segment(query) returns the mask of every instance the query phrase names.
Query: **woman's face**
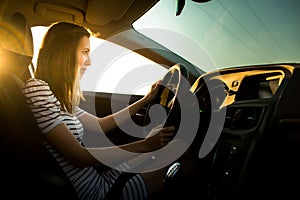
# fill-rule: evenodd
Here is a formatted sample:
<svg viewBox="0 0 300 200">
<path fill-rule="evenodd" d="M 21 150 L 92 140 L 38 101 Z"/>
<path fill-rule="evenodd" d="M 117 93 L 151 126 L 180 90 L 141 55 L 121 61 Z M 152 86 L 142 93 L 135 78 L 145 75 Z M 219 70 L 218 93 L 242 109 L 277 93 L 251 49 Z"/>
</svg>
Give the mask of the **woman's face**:
<svg viewBox="0 0 300 200">
<path fill-rule="evenodd" d="M 91 65 L 90 56 L 89 58 L 90 48 L 90 41 L 88 37 L 84 36 L 81 40 L 79 44 L 79 46 L 77 52 L 78 61 L 80 68 L 80 79 L 85 72 L 87 68 L 87 67 Z"/>
</svg>

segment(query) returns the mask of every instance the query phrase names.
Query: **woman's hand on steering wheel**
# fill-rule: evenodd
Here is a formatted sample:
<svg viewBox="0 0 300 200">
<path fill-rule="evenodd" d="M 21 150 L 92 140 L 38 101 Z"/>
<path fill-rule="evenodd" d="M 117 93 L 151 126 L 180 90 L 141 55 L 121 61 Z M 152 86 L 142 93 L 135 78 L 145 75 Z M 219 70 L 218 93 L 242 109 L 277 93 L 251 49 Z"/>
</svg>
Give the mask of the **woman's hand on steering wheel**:
<svg viewBox="0 0 300 200">
<path fill-rule="evenodd" d="M 154 151 L 163 147 L 169 143 L 172 139 L 174 136 L 175 127 L 174 126 L 164 127 L 161 125 L 159 125 L 151 130 L 149 134 L 146 136 L 144 140 L 148 147 L 149 151 Z"/>
<path fill-rule="evenodd" d="M 148 106 L 144 120 L 144 124 L 145 126 L 149 125 L 149 128 L 153 128 L 159 124 L 163 124 L 164 127 L 171 126 L 177 126 L 180 122 L 180 108 L 179 103 L 177 97 L 178 94 L 181 94 L 181 96 L 185 96 L 184 92 L 188 92 L 190 88 L 184 84 L 188 79 L 188 73 L 186 67 L 181 64 L 176 64 L 171 67 L 162 79 L 153 84 L 148 94 L 143 98 L 148 99 L 144 102 L 148 102 Z M 164 113 L 159 113 L 160 111 L 152 115 L 152 120 L 149 114 L 150 114 L 150 109 L 156 104 L 163 108 L 165 112 Z"/>
<path fill-rule="evenodd" d="M 147 105 L 151 103 L 156 97 L 158 93 L 161 81 L 162 80 L 159 80 L 157 81 L 153 84 L 152 85 L 150 89 L 147 94 L 143 97 L 144 99 L 145 105 Z"/>
</svg>

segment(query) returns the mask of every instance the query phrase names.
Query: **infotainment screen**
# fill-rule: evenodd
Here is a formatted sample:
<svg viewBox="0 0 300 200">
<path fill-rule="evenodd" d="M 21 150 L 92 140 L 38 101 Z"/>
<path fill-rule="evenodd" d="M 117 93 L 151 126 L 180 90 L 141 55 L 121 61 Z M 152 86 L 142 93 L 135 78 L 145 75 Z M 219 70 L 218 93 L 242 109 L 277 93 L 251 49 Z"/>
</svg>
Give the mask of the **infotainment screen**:
<svg viewBox="0 0 300 200">
<path fill-rule="evenodd" d="M 240 100 L 264 99 L 273 97 L 276 93 L 283 78 L 283 75 L 280 73 L 273 73 L 269 74 L 267 73 L 265 74 L 259 74 L 245 77 L 242 81 L 240 86 L 237 92 L 235 100 L 237 101 Z"/>
</svg>

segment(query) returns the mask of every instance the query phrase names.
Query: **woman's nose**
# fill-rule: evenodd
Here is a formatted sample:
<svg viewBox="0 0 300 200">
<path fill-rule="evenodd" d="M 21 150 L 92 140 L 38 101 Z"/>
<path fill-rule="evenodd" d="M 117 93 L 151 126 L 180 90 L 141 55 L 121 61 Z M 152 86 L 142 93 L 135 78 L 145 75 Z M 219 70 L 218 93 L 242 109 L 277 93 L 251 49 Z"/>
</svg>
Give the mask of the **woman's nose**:
<svg viewBox="0 0 300 200">
<path fill-rule="evenodd" d="M 89 55 L 87 58 L 88 59 L 86 59 L 84 64 L 87 66 L 90 66 L 91 64 L 91 60 Z"/>
</svg>

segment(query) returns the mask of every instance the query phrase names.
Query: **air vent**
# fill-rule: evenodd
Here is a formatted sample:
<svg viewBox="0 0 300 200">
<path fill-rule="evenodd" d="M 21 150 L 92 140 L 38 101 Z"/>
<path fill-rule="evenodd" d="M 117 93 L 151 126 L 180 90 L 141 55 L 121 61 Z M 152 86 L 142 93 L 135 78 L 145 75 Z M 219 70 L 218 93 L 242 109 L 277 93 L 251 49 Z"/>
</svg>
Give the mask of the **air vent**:
<svg viewBox="0 0 300 200">
<path fill-rule="evenodd" d="M 262 107 L 231 107 L 227 109 L 227 113 L 224 128 L 227 128 L 233 130 L 248 130 L 257 127 L 259 120 L 261 117 L 263 109 Z"/>
</svg>

